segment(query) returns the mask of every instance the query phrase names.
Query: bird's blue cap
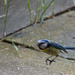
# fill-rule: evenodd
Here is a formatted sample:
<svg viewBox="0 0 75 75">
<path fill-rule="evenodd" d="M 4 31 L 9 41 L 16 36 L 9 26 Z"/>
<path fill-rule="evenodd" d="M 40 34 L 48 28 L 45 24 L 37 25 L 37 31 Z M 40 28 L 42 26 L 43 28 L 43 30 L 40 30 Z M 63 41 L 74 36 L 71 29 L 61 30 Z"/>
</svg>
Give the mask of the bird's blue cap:
<svg viewBox="0 0 75 75">
<path fill-rule="evenodd" d="M 41 39 L 37 41 L 39 42 L 37 43 L 43 42 L 50 43 L 50 41 L 46 39 Z"/>
</svg>

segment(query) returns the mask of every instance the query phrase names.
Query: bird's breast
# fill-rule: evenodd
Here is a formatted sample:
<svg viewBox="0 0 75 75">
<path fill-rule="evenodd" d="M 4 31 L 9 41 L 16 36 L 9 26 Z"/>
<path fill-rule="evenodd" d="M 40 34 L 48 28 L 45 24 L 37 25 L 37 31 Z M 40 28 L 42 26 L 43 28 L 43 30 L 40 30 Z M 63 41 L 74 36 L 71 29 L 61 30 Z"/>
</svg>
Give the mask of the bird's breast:
<svg viewBox="0 0 75 75">
<path fill-rule="evenodd" d="M 53 47 L 48 47 L 50 48 L 43 49 L 42 51 L 48 54 L 53 55 L 54 55 L 54 56 L 59 54 L 60 52 L 60 50 Z"/>
</svg>

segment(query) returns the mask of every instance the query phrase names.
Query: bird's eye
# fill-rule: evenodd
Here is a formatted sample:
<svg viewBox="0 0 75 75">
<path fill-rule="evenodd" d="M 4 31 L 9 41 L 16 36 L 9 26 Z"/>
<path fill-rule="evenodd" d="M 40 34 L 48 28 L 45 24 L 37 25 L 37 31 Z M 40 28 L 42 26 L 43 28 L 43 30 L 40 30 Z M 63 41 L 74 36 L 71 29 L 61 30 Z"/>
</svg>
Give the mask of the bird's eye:
<svg viewBox="0 0 75 75">
<path fill-rule="evenodd" d="M 39 46 L 40 49 L 45 49 L 46 48 L 48 44 L 46 43 L 41 43 Z"/>
</svg>

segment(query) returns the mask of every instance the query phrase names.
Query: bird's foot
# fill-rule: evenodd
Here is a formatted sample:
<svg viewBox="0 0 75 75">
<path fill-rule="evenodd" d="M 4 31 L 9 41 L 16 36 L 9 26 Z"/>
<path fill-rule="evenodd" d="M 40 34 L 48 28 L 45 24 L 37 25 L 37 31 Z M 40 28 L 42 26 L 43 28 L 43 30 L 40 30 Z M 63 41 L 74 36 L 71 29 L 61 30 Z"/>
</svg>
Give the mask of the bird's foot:
<svg viewBox="0 0 75 75">
<path fill-rule="evenodd" d="M 46 59 L 46 63 L 48 66 L 48 62 L 49 60 L 49 64 L 50 66 L 52 62 L 56 62 L 55 61 L 53 58 L 52 60 Z"/>
</svg>

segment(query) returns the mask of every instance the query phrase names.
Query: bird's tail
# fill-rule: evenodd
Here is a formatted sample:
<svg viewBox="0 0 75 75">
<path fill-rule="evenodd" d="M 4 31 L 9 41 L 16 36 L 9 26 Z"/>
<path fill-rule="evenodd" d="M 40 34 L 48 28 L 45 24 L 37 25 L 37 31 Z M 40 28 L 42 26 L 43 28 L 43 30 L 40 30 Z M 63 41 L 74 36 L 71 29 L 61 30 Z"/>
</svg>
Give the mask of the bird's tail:
<svg viewBox="0 0 75 75">
<path fill-rule="evenodd" d="M 75 50 L 75 47 L 63 47 L 66 49 L 71 50 Z"/>
</svg>

